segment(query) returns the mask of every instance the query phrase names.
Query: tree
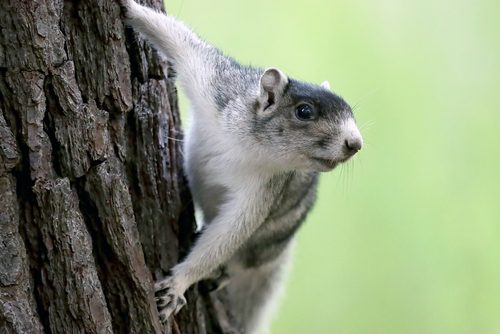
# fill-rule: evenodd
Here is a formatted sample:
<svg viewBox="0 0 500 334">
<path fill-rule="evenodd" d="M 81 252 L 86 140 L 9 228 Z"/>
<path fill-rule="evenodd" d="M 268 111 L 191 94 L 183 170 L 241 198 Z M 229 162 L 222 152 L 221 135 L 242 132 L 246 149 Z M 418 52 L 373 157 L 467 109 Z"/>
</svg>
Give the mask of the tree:
<svg viewBox="0 0 500 334">
<path fill-rule="evenodd" d="M 153 280 L 165 275 L 170 267 L 187 251 L 194 235 L 193 205 L 182 171 L 182 157 L 176 89 L 167 63 L 122 24 L 119 6 L 111 0 L 65 1 L 61 0 L 31 1 L 5 0 L 0 7 L 0 310 L 0 333 L 158 333 L 170 331 L 159 324 L 152 287 Z M 172 330 L 177 333 L 216 333 L 221 331 L 214 301 L 196 287 L 187 292 L 188 305 L 176 317 Z M 160 0 L 151 0 L 156 7 L 160 7 Z"/>
</svg>

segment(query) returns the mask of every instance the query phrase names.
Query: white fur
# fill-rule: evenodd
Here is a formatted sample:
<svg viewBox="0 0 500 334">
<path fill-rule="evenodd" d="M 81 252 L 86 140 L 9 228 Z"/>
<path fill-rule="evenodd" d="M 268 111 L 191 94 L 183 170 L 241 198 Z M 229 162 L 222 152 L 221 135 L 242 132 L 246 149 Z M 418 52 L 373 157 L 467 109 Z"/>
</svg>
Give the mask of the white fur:
<svg viewBox="0 0 500 334">
<path fill-rule="evenodd" d="M 212 100 L 212 96 L 204 89 L 199 88 L 208 86 L 205 81 L 214 74 L 210 72 L 213 67 L 207 65 L 208 58 L 203 55 L 213 48 L 201 39 L 181 22 L 171 16 L 167 16 L 150 8 L 142 6 L 131 0 L 125 0 L 124 5 L 126 8 L 127 21 L 137 30 L 142 33 L 161 51 L 166 54 L 173 63 L 174 68 L 178 71 L 178 78 L 188 97 L 193 103 L 200 101 L 205 103 Z M 202 109 L 208 107 L 205 105 L 201 105 Z"/>
<path fill-rule="evenodd" d="M 168 289 L 177 296 L 181 297 L 187 288 L 196 282 L 207 277 L 221 265 L 228 261 L 235 252 L 252 234 L 264 220 L 272 202 L 264 191 L 264 185 L 274 173 L 262 170 L 263 160 L 259 158 L 259 153 L 251 147 L 242 147 L 242 142 L 225 134 L 211 95 L 205 88 L 210 85 L 205 82 L 211 79 L 210 57 L 203 57 L 211 47 L 202 41 L 183 24 L 175 19 L 129 1 L 127 5 L 127 19 L 138 30 L 144 34 L 161 50 L 166 53 L 173 62 L 181 83 L 191 101 L 193 116 L 185 141 L 185 162 L 191 189 L 197 205 L 203 205 L 203 195 L 209 196 L 212 183 L 226 187 L 228 200 L 220 207 L 220 213 L 205 229 L 186 259 L 172 269 L 173 276 L 157 283 L 156 289 Z M 165 313 L 177 311 L 177 306 L 175 305 Z M 207 152 L 212 156 L 205 159 Z"/>
<path fill-rule="evenodd" d="M 202 213 L 206 226 L 185 260 L 172 268 L 172 276 L 158 282 L 154 288 L 169 291 L 157 299 L 159 306 L 170 305 L 160 311 L 163 320 L 180 308 L 185 301 L 183 294 L 193 284 L 211 275 L 224 264 L 233 280 L 229 288 L 233 298 L 247 299 L 255 295 L 266 296 L 259 304 L 261 308 L 258 312 L 249 312 L 253 319 L 244 319 L 247 323 L 246 333 L 261 334 L 266 332 L 272 312 L 283 286 L 282 282 L 290 264 L 292 241 L 277 258 L 256 268 L 245 268 L 234 258 L 236 253 L 252 236 L 266 219 L 276 198 L 268 189 L 270 179 L 278 189 L 287 178 L 274 178 L 278 174 L 295 169 L 316 167 L 305 157 L 289 155 L 278 150 L 260 145 L 239 128 L 250 123 L 248 101 L 239 100 L 237 95 L 230 101 L 219 102 L 213 83 L 220 75 L 232 75 L 225 70 L 231 69 L 231 62 L 211 46 L 200 39 L 185 25 L 174 18 L 137 4 L 131 0 L 123 0 L 128 22 L 168 56 L 191 103 L 193 116 L 185 139 L 185 168 L 195 203 Z M 252 74 L 242 73 L 252 78 L 242 83 L 239 77 L 232 78 L 239 91 L 243 91 L 254 101 L 260 101 L 261 113 L 266 107 L 266 102 L 280 96 L 289 79 L 280 70 L 269 68 L 253 82 Z M 352 119 L 346 121 L 341 127 L 341 133 L 329 152 L 340 160 L 349 158 L 341 151 L 345 140 L 361 137 Z M 289 223 L 296 223 L 308 208 L 304 208 L 294 216 L 290 212 Z M 221 105 L 227 104 L 222 113 L 217 106 L 217 102 Z M 330 85 L 326 81 L 321 86 L 328 90 Z M 241 303 L 241 308 L 250 307 L 247 303 Z M 277 227 L 284 226 L 278 220 Z M 276 106 L 270 104 L 270 110 Z"/>
<path fill-rule="evenodd" d="M 261 294 L 265 294 L 265 302 L 260 305 L 259 309 L 252 319 L 248 319 L 248 325 L 245 334 L 267 334 L 270 330 L 269 325 L 278 308 L 282 296 L 285 290 L 285 280 L 292 268 L 293 253 L 296 243 L 292 240 L 288 245 L 286 250 L 275 260 L 267 264 L 257 268 L 243 269 L 229 263 L 228 268 L 228 272 L 233 278 L 230 285 L 228 286 L 230 295 L 235 299 L 244 300 L 255 298 L 255 295 Z"/>
<path fill-rule="evenodd" d="M 328 81 L 325 81 L 321 83 L 320 86 L 327 90 L 331 90 L 330 87 L 330 85 Z"/>
<path fill-rule="evenodd" d="M 341 137 L 343 140 L 354 141 L 358 141 L 361 147 L 363 143 L 363 139 L 359 130 L 354 121 L 355 120 L 351 118 L 347 118 L 349 119 L 343 121 L 343 123 L 341 127 L 341 131 L 342 131 Z"/>
<path fill-rule="evenodd" d="M 203 232 L 188 256 L 184 261 L 173 268 L 173 275 L 182 292 L 195 282 L 207 277 L 221 265 L 225 263 L 243 243 L 248 239 L 264 220 L 269 204 L 262 202 L 267 197 L 262 192 L 262 177 L 243 173 L 240 177 L 234 176 L 225 179 L 227 185 L 231 186 L 229 198 L 220 209 L 220 213 Z"/>
</svg>

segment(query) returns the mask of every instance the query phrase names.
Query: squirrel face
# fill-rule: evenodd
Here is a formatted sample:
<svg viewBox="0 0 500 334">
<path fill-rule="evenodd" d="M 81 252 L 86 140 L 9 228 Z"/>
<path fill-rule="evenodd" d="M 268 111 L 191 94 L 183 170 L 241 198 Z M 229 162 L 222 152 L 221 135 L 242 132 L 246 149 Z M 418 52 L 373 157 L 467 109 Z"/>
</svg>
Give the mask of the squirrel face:
<svg viewBox="0 0 500 334">
<path fill-rule="evenodd" d="M 338 164 L 346 161 L 361 149 L 363 141 L 360 132 L 356 126 L 350 106 L 340 97 L 330 91 L 327 83 L 320 85 L 315 85 L 287 78 L 281 71 L 272 68 L 265 71 L 261 78 L 261 93 L 256 108 L 253 125 L 251 129 L 252 134 L 259 144 L 265 147 L 271 159 L 292 169 L 300 169 L 320 171 L 327 171 L 335 168 Z"/>
</svg>

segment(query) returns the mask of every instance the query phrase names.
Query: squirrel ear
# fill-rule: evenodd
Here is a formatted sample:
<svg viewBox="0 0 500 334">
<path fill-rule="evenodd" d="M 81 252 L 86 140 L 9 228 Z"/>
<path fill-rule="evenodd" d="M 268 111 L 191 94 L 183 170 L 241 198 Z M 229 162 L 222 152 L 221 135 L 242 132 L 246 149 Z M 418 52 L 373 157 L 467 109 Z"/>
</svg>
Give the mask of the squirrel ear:
<svg viewBox="0 0 500 334">
<path fill-rule="evenodd" d="M 261 90 L 260 95 L 261 102 L 263 102 L 264 110 L 275 103 L 284 90 L 284 89 L 288 83 L 288 79 L 285 74 L 276 68 L 269 68 L 265 70 L 260 79 L 260 86 Z"/>
<path fill-rule="evenodd" d="M 324 82 L 320 84 L 320 88 L 321 87 L 327 90 L 330 90 L 330 85 L 328 81 L 324 81 Z"/>
</svg>

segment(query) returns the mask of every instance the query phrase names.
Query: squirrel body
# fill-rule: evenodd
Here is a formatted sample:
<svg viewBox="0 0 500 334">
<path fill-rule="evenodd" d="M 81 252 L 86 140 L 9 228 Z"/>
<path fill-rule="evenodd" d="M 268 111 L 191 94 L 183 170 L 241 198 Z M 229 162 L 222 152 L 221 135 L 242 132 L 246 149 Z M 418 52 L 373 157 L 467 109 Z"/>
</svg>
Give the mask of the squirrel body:
<svg viewBox="0 0 500 334">
<path fill-rule="evenodd" d="M 193 248 L 184 260 L 172 268 L 171 275 L 155 284 L 157 303 L 161 320 L 165 321 L 185 304 L 184 292 L 196 282 L 223 274 L 225 281 L 218 291 L 225 301 L 226 307 L 242 332 L 259 334 L 267 332 L 272 311 L 278 299 L 290 262 L 294 236 L 315 201 L 318 176 L 319 172 L 332 170 L 336 165 L 347 160 L 362 147 L 362 138 L 355 124 L 351 108 L 344 100 L 330 91 L 328 83 L 314 85 L 290 78 L 276 68 L 261 69 L 241 65 L 201 39 L 181 22 L 172 17 L 140 5 L 132 0 L 122 0 L 128 24 L 140 33 L 168 58 L 191 104 L 193 117 L 184 142 L 185 170 L 195 203 L 203 215 L 202 231 Z"/>
</svg>

